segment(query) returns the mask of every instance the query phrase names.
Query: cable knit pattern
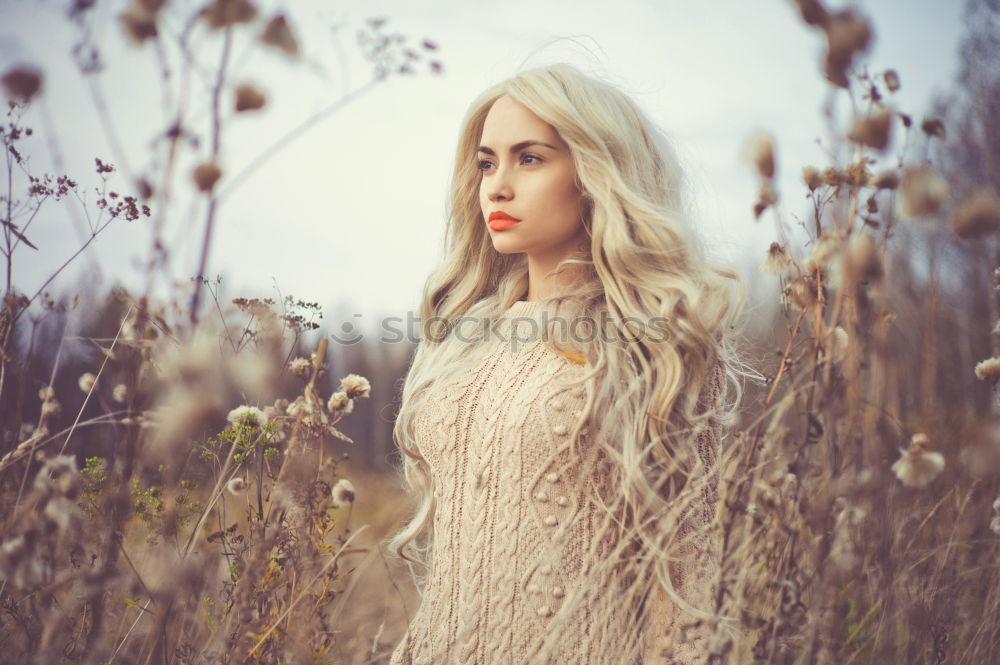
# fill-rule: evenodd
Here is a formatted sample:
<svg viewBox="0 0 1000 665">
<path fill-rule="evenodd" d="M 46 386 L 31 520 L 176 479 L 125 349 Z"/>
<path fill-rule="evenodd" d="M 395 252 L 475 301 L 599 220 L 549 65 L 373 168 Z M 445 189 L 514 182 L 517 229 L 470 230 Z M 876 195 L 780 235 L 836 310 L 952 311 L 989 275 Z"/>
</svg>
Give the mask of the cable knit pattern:
<svg viewBox="0 0 1000 665">
<path fill-rule="evenodd" d="M 677 619 L 672 601 L 655 597 L 647 604 L 646 619 L 633 613 L 603 611 L 599 621 L 592 614 L 603 599 L 605 609 L 623 582 L 609 579 L 597 584 L 587 575 L 594 561 L 605 559 L 615 543 L 604 534 L 611 532 L 593 494 L 603 477 L 587 445 L 590 431 L 585 427 L 576 443 L 569 437 L 581 419 L 587 397 L 583 385 L 571 385 L 583 377 L 585 366 L 546 347 L 539 334 L 528 339 L 520 325 L 537 325 L 538 303 L 518 301 L 501 318 L 496 335 L 474 352 L 483 354 L 476 370 L 434 386 L 426 409 L 416 416 L 414 435 L 433 475 L 435 500 L 431 565 L 420 606 L 389 665 L 477 665 L 613 663 L 695 662 L 704 640 L 693 640 L 688 650 L 666 648 L 675 661 L 643 660 L 658 644 Z M 709 587 L 694 566 L 677 566 L 678 591 L 684 596 Z M 704 460 L 718 443 L 714 427 L 699 436 Z M 715 495 L 706 491 L 702 513 L 694 522 L 703 523 L 714 509 Z M 694 544 L 687 551 L 701 557 L 705 552 Z M 636 633 L 645 631 L 647 643 L 641 645 Z M 622 660 L 607 660 L 610 653 L 618 654 Z"/>
</svg>

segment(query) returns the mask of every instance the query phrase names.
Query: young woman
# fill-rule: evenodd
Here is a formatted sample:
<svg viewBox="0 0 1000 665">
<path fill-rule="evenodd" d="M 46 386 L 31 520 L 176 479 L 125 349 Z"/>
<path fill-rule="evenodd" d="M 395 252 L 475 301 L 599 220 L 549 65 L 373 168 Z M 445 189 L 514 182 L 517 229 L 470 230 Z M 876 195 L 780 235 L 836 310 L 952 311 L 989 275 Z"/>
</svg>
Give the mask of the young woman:
<svg viewBox="0 0 1000 665">
<path fill-rule="evenodd" d="M 727 375 L 740 395 L 729 341 L 743 288 L 735 272 L 709 266 L 680 204 L 681 171 L 666 139 L 626 95 L 564 63 L 521 73 L 490 88 L 474 101 L 462 125 L 454 170 L 444 263 L 429 277 L 421 306 L 422 337 L 408 374 L 394 434 L 402 454 L 404 482 L 418 505 L 413 519 L 389 541 L 389 550 L 409 562 L 423 601 L 391 658 L 391 664 L 575 664 L 690 663 L 705 659 L 708 640 L 719 627 L 715 612 L 716 540 L 712 534 L 723 428 L 732 418 Z M 740 286 L 735 304 L 725 279 Z"/>
</svg>

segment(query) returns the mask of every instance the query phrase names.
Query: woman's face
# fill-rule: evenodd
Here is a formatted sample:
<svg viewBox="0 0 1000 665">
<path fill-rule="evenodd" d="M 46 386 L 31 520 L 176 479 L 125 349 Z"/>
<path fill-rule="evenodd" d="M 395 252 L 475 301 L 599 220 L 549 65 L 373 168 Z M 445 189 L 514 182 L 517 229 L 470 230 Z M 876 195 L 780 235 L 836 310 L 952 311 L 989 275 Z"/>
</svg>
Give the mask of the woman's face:
<svg viewBox="0 0 1000 665">
<path fill-rule="evenodd" d="M 516 100 L 506 95 L 496 101 L 487 114 L 476 158 L 482 173 L 480 185 L 480 205 L 495 249 L 501 253 L 528 253 L 530 257 L 554 265 L 569 252 L 585 245 L 587 235 L 581 220 L 581 193 L 576 184 L 576 171 L 569 147 L 554 128 Z"/>
</svg>

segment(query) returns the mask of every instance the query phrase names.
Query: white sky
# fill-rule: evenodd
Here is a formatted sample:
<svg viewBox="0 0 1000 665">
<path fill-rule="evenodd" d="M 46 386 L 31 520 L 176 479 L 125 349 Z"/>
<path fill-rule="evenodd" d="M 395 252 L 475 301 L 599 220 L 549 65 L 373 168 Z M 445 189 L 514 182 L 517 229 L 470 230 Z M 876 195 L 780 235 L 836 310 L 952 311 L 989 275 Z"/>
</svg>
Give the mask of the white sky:
<svg viewBox="0 0 1000 665">
<path fill-rule="evenodd" d="M 444 62 L 444 76 L 393 77 L 346 106 L 277 154 L 222 205 L 208 273 L 224 275 L 224 297 L 273 295 L 272 278 L 285 293 L 324 305 L 327 325 L 343 316 L 366 328 L 380 317 L 415 310 L 426 275 L 440 258 L 448 182 L 459 123 L 474 95 L 522 66 L 567 60 L 623 86 L 674 139 L 691 178 L 704 232 L 719 255 L 754 272 L 775 232 L 769 215 L 756 224 L 750 212 L 758 183 L 740 156 L 745 140 L 757 129 L 777 136 L 780 188 L 786 213 L 802 212 L 806 204 L 799 176 L 802 165 L 827 163 L 815 140 L 827 138 L 821 113 L 828 89 L 819 74 L 823 35 L 804 26 L 791 2 L 669 0 L 604 2 L 508 0 L 502 3 L 348 1 L 344 2 L 260 2 L 266 18 L 274 7 L 287 11 L 304 50 L 304 60 L 296 65 L 261 50 L 234 49 L 240 70 L 234 81 L 253 80 L 270 95 L 266 111 L 234 118 L 223 144 L 225 169 L 232 175 L 292 127 L 339 96 L 366 83 L 371 66 L 360 57 L 354 35 L 368 17 L 386 16 L 385 33 L 402 32 L 415 47 L 426 37 L 440 45 L 434 56 Z M 65 3 L 9 0 L 0 3 L 0 70 L 22 61 L 42 66 L 46 76 L 44 95 L 26 121 L 41 132 L 50 122 L 66 171 L 84 183 L 92 183 L 94 155 L 124 166 L 101 127 L 91 96 L 69 57 L 75 33 L 60 11 Z M 932 93 L 946 91 L 957 71 L 962 2 L 933 0 L 868 0 L 859 6 L 874 22 L 876 39 L 869 60 L 872 72 L 895 67 L 903 80 L 896 107 L 922 118 Z M 166 125 L 152 50 L 129 47 L 112 18 L 126 3 L 103 2 L 98 30 L 110 65 L 100 82 L 128 163 L 136 173 L 149 165 L 148 141 Z M 141 289 L 139 264 L 148 256 L 149 221 L 113 225 L 56 285 L 68 290 L 103 279 Z M 78 247 L 82 229 L 54 205 L 30 227 L 28 237 L 43 250 L 37 257 L 25 247 L 15 255 L 15 283 L 30 294 Z M 195 273 L 205 211 L 184 197 L 171 213 L 167 237 L 174 255 L 173 278 L 184 283 Z M 26 144 L 35 171 L 52 170 L 53 151 L 41 140 Z M 220 39 L 216 35 L 200 44 L 213 63 Z M 120 191 L 135 190 L 119 180 Z"/>
</svg>

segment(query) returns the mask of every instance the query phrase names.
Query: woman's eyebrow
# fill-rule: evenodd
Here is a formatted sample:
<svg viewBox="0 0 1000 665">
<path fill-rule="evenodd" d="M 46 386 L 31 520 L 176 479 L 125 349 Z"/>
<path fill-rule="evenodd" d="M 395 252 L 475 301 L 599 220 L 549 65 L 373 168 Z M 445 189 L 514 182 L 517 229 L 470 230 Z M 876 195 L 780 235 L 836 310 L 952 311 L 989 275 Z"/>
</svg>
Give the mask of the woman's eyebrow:
<svg viewBox="0 0 1000 665">
<path fill-rule="evenodd" d="M 538 145 L 549 148 L 553 150 L 558 150 L 557 147 L 541 141 L 533 140 L 527 140 L 511 145 L 510 154 L 514 154 L 523 150 L 531 146 Z M 496 156 L 496 153 L 490 148 L 486 146 L 479 146 L 477 149 L 477 153 L 484 153 L 489 155 Z"/>
</svg>

